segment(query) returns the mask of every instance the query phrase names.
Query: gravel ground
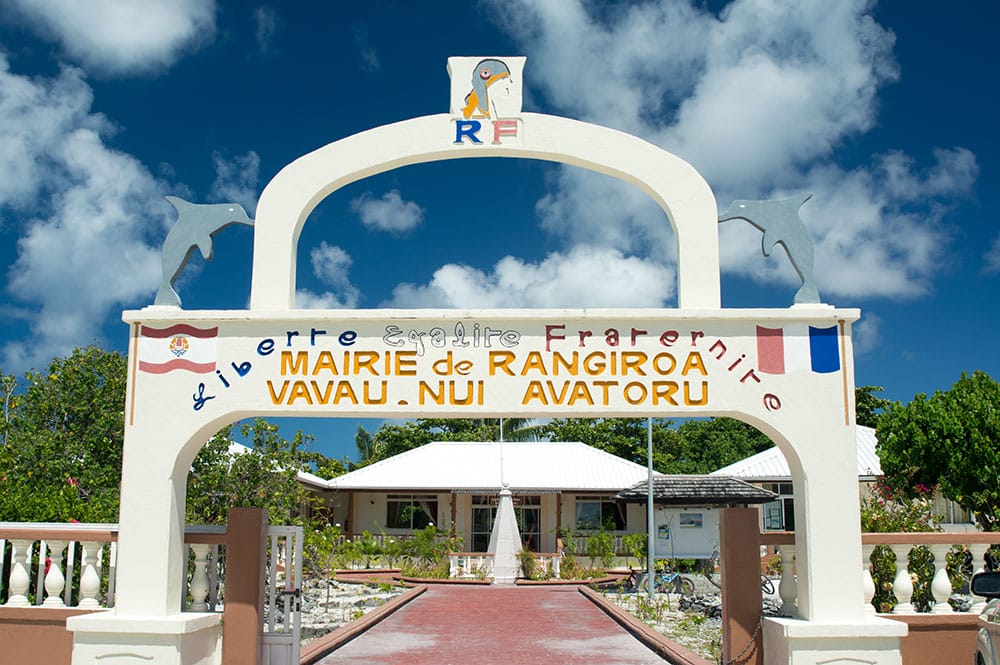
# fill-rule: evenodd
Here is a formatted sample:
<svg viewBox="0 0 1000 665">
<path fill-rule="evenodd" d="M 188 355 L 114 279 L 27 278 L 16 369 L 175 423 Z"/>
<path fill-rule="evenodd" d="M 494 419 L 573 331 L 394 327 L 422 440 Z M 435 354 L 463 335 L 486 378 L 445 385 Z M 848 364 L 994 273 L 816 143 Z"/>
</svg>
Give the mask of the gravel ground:
<svg viewBox="0 0 1000 665">
<path fill-rule="evenodd" d="M 657 594 L 651 599 L 644 593 L 607 593 L 606 598 L 675 642 L 716 663 L 721 655 L 721 598 L 716 594 L 699 594 L 686 598 L 673 594 Z"/>
<path fill-rule="evenodd" d="M 334 630 L 354 620 L 402 593 L 406 589 L 386 584 L 360 584 L 329 581 L 328 589 L 326 585 L 307 582 L 303 596 L 301 624 L 301 643 L 305 644 Z"/>
</svg>

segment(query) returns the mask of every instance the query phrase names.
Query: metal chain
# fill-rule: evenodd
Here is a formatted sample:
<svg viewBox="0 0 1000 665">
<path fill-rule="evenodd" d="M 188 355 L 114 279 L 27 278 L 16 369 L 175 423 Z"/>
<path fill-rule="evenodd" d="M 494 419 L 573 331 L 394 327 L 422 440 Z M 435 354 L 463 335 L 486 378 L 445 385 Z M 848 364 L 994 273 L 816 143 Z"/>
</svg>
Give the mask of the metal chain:
<svg viewBox="0 0 1000 665">
<path fill-rule="evenodd" d="M 755 645 L 757 637 L 761 630 L 762 625 L 762 621 L 759 619 L 754 631 L 745 647 L 735 656 L 726 662 L 721 656 L 718 664 L 723 665 L 732 665 L 740 662 L 744 655 Z"/>
</svg>

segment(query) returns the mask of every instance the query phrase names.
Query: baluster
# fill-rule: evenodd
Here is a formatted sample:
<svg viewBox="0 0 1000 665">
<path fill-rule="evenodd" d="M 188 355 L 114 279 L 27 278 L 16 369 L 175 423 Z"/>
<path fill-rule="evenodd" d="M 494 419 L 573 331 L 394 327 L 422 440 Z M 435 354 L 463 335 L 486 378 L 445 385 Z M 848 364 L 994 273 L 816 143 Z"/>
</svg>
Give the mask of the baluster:
<svg viewBox="0 0 1000 665">
<path fill-rule="evenodd" d="M 79 607 L 91 609 L 101 607 L 97 599 L 100 589 L 100 577 L 96 565 L 98 552 L 101 544 L 91 541 L 81 543 L 82 550 L 81 554 L 80 595 Z"/>
<path fill-rule="evenodd" d="M 190 584 L 190 591 L 192 599 L 189 611 L 196 612 L 203 612 L 208 611 L 208 605 L 206 601 L 209 589 L 208 576 L 208 558 L 211 547 L 209 544 L 191 544 L 190 548 L 194 553 L 194 568 Z"/>
<path fill-rule="evenodd" d="M 796 546 L 789 544 L 779 546 L 781 565 L 781 576 L 778 591 L 782 601 L 781 612 L 783 616 L 793 617 L 797 615 L 796 601 L 797 597 L 797 583 L 794 573 L 794 565 Z"/>
<path fill-rule="evenodd" d="M 897 572 L 893 582 L 893 592 L 897 600 L 897 604 L 893 610 L 894 614 L 915 614 L 911 600 L 914 590 L 908 567 L 908 555 L 912 546 L 908 544 L 892 544 L 890 547 L 895 557 Z"/>
<path fill-rule="evenodd" d="M 211 547 L 209 570 L 209 611 L 216 611 L 219 595 L 219 545 L 214 543 Z"/>
<path fill-rule="evenodd" d="M 876 590 L 875 584 L 871 574 L 871 557 L 875 547 L 874 545 L 862 545 L 862 574 L 863 592 L 866 614 L 874 615 L 876 610 L 872 603 Z"/>
<path fill-rule="evenodd" d="M 65 576 L 67 580 L 63 594 L 63 601 L 66 606 L 72 606 L 73 585 L 72 582 L 74 575 L 74 568 L 76 557 L 76 547 L 77 545 L 75 541 L 70 541 L 66 554 L 65 565 Z"/>
<path fill-rule="evenodd" d="M 985 555 L 990 546 L 989 544 L 972 544 L 967 546 L 972 556 L 972 566 L 975 574 L 985 571 L 986 567 Z M 974 601 L 968 612 L 979 614 L 983 612 L 987 601 L 985 597 L 976 595 L 972 595 Z"/>
<path fill-rule="evenodd" d="M 65 587 L 65 579 L 62 566 L 63 558 L 62 553 L 68 543 L 64 541 L 48 541 L 50 554 L 49 569 L 45 574 L 44 587 L 47 595 L 42 605 L 46 607 L 65 607 L 61 594 Z M 44 565 L 45 549 L 40 549 L 39 561 Z"/>
<path fill-rule="evenodd" d="M 30 577 L 27 565 L 27 553 L 32 541 L 15 539 L 10 541 L 12 546 L 11 569 L 9 579 L 9 596 L 5 605 L 11 607 L 26 607 L 30 605 L 26 594 L 30 584 Z"/>
<path fill-rule="evenodd" d="M 952 546 L 948 544 L 933 544 L 928 547 L 934 557 L 935 572 L 931 584 L 931 594 L 935 601 L 931 609 L 932 614 L 945 614 L 955 612 L 947 601 L 952 592 L 952 586 L 947 571 L 947 554 Z"/>
</svg>

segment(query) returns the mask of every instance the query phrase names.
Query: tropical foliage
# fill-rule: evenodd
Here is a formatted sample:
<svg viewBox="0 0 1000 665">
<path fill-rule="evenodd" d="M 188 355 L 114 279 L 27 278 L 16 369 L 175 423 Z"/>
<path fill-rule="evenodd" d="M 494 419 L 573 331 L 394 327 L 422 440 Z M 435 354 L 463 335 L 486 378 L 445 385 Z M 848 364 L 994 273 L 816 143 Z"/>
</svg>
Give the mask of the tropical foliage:
<svg viewBox="0 0 1000 665">
<path fill-rule="evenodd" d="M 950 390 L 936 392 L 930 397 L 919 393 L 908 405 L 893 404 L 879 417 L 877 429 L 878 452 L 887 482 L 896 490 L 910 496 L 919 492 L 921 487 L 940 489 L 943 495 L 975 514 L 978 521 L 986 530 L 1000 530 L 1000 411 L 1000 385 L 984 372 L 976 371 L 971 375 L 963 374 Z"/>
<path fill-rule="evenodd" d="M 29 372 L 22 381 L 0 371 L 4 403 L 0 457 L 0 521 L 115 522 L 118 516 L 127 369 L 124 356 L 90 346 L 74 350 L 68 357 L 54 359 L 44 372 Z M 202 523 L 224 523 L 231 505 L 268 508 L 272 523 L 285 523 L 304 517 L 301 508 L 308 499 L 305 490 L 295 479 L 298 470 L 307 470 L 330 477 L 344 472 L 343 464 L 306 449 L 311 440 L 298 431 L 289 441 L 280 435 L 277 426 L 260 420 L 221 429 L 203 448 L 195 460 L 188 477 L 187 520 Z M 243 441 L 245 448 L 232 447 L 234 440 Z"/>
</svg>

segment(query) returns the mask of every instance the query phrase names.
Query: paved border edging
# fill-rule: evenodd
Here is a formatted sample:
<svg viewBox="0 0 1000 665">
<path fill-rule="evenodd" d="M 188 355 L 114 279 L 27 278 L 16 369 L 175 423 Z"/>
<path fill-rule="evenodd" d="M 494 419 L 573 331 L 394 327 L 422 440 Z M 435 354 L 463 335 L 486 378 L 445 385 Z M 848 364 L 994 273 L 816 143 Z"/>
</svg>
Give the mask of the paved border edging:
<svg viewBox="0 0 1000 665">
<path fill-rule="evenodd" d="M 311 665 L 324 656 L 354 639 L 388 616 L 419 596 L 427 590 L 427 585 L 419 585 L 400 595 L 359 618 L 304 646 L 300 653 L 300 665 Z"/>
<path fill-rule="evenodd" d="M 684 647 L 670 640 L 616 605 L 608 601 L 599 593 L 585 586 L 581 586 L 577 590 L 590 600 L 636 638 L 660 656 L 674 665 L 713 665 L 713 663 Z"/>
</svg>

